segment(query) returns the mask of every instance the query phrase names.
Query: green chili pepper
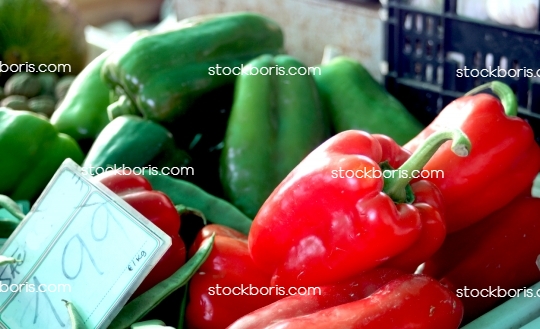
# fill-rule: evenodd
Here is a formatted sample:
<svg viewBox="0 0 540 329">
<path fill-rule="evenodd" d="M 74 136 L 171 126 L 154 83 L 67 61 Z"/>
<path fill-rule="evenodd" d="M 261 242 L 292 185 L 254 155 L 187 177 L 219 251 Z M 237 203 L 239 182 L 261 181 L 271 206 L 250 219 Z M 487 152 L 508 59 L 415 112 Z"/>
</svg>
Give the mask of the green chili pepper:
<svg viewBox="0 0 540 329">
<path fill-rule="evenodd" d="M 120 312 L 108 327 L 110 329 L 123 329 L 128 327 L 139 320 L 154 308 L 162 301 L 173 292 L 186 284 L 197 271 L 202 264 L 206 261 L 212 249 L 214 240 L 214 234 L 202 243 L 200 247 L 193 257 L 186 262 L 182 267 L 171 276 L 136 298 L 127 304 Z"/>
<path fill-rule="evenodd" d="M 93 141 L 109 121 L 107 113 L 107 106 L 110 104 L 109 99 L 109 90 L 107 86 L 101 79 L 101 69 L 109 53 L 109 51 L 101 55 L 88 64 L 72 83 L 66 95 L 58 108 L 53 114 L 51 118 L 51 122 L 59 131 L 68 135 L 79 141 L 89 142 Z"/>
<path fill-rule="evenodd" d="M 153 189 L 163 192 L 172 200 L 174 204 L 196 209 L 203 213 L 205 217 L 209 222 L 230 227 L 243 233 L 248 234 L 252 221 L 238 209 L 226 201 L 209 194 L 195 185 L 186 181 L 163 175 L 153 175 L 149 170 L 145 170 L 144 175 L 151 184 Z"/>
<path fill-rule="evenodd" d="M 79 312 L 77 310 L 73 303 L 69 301 L 65 300 L 63 300 L 67 308 L 69 316 L 71 323 L 71 329 L 87 329 L 87 327 Z"/>
</svg>

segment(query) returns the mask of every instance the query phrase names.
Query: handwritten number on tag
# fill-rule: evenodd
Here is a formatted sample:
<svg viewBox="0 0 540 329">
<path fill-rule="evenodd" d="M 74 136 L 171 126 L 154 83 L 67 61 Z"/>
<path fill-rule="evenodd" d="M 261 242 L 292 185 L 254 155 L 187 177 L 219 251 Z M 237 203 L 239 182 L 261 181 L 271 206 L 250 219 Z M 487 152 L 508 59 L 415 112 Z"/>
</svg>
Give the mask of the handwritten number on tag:
<svg viewBox="0 0 540 329">
<path fill-rule="evenodd" d="M 89 258 L 96 271 L 102 276 L 103 273 L 98 267 L 88 248 L 85 243 L 78 234 L 75 234 L 66 244 L 63 251 L 62 258 L 62 270 L 65 277 L 71 280 L 76 279 L 81 272 L 83 267 L 83 262 L 84 254 L 85 250 Z M 79 245 L 80 250 L 79 263 L 78 269 L 76 273 L 72 275 L 68 274 L 66 268 L 66 255 L 70 245 L 71 245 L 72 241 L 77 241 Z"/>
<path fill-rule="evenodd" d="M 80 274 L 83 268 L 83 262 L 84 254 L 86 253 L 95 270 L 101 275 L 104 273 L 98 266 L 87 245 L 78 233 L 76 234 L 65 244 L 62 256 L 62 270 L 65 277 L 71 280 L 76 279 Z M 92 219 L 90 225 L 90 230 L 92 238 L 95 242 L 100 242 L 106 239 L 108 235 L 109 225 L 110 220 L 117 223 L 123 231 L 121 226 L 114 217 L 109 210 L 106 203 L 98 206 L 92 215 Z M 76 273 L 72 274 L 67 272 L 66 263 L 72 263 L 67 257 L 68 250 L 70 250 L 70 246 L 74 245 L 78 244 L 80 251 L 78 267 Z M 99 233 L 96 228 L 98 220 L 103 220 L 104 218 L 103 232 Z"/>
<path fill-rule="evenodd" d="M 66 325 L 61 319 L 57 311 L 46 292 L 39 291 L 41 284 L 37 277 L 33 276 L 34 285 L 38 291 L 33 294 L 35 303 L 34 306 L 34 311 L 33 324 L 37 324 L 40 312 L 40 298 L 42 295 L 58 323 L 61 327 L 65 327 Z M 26 311 L 32 302 L 31 300 L 22 314 L 20 321 L 21 327 L 23 324 L 23 319 L 24 321 Z"/>
</svg>

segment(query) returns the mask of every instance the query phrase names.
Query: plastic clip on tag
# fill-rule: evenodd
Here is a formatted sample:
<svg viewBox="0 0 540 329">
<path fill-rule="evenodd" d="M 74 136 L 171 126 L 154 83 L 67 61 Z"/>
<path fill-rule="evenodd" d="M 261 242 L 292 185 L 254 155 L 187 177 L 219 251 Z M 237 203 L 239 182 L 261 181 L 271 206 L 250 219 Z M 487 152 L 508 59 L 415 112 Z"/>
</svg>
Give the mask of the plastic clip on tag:
<svg viewBox="0 0 540 329">
<path fill-rule="evenodd" d="M 72 301 L 88 328 L 106 328 L 145 277 L 171 245 L 171 238 L 136 211 L 119 197 L 99 183 L 91 181 L 91 177 L 82 174 L 80 167 L 68 158 L 60 167 L 36 203 L 2 248 L 0 254 L 17 258 L 20 262 L 0 267 L 0 328 L 20 329 L 45 328 L 52 329 L 69 327 L 69 315 L 62 300 Z"/>
</svg>

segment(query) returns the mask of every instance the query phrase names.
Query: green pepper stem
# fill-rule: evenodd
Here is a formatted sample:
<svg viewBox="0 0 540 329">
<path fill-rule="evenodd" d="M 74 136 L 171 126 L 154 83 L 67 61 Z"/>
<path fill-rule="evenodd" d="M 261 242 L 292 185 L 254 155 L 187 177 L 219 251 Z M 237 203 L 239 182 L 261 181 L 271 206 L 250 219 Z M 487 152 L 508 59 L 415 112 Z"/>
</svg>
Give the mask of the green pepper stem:
<svg viewBox="0 0 540 329">
<path fill-rule="evenodd" d="M 111 121 L 118 117 L 123 115 L 132 114 L 136 115 L 137 111 L 134 107 L 131 101 L 125 95 L 121 95 L 117 101 L 109 105 L 107 109 L 108 116 L 110 121 Z"/>
<path fill-rule="evenodd" d="M 504 108 L 504 110 L 507 116 L 517 116 L 517 112 L 518 108 L 517 99 L 514 93 L 510 87 L 504 83 L 497 81 L 494 81 L 481 85 L 471 90 L 464 95 L 468 96 L 476 94 L 482 91 L 490 89 L 493 93 L 497 95 L 501 102 Z"/>
<path fill-rule="evenodd" d="M 0 195 L 0 208 L 4 208 L 6 210 L 19 220 L 21 221 L 23 220 L 25 216 L 24 214 L 18 205 L 12 199 L 5 195 Z"/>
<path fill-rule="evenodd" d="M 385 178 L 383 191 L 392 198 L 395 202 L 405 202 L 406 198 L 406 188 L 413 176 L 413 171 L 417 170 L 421 170 L 439 148 L 443 144 L 448 140 L 452 140 L 451 150 L 457 155 L 461 157 L 465 157 L 469 154 L 471 147 L 470 139 L 459 129 L 446 129 L 434 133 L 427 138 L 416 150 L 411 156 L 400 168 L 393 170 L 392 174 L 389 178 Z"/>
</svg>

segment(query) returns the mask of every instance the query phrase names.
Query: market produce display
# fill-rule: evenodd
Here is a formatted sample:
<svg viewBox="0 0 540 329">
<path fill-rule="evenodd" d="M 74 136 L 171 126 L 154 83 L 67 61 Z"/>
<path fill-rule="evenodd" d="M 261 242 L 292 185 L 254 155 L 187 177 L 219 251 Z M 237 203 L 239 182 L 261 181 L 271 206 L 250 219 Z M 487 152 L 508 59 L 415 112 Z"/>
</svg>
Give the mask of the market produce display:
<svg viewBox="0 0 540 329">
<path fill-rule="evenodd" d="M 457 329 L 505 302 L 505 298 L 464 296 L 463 289 L 521 289 L 539 282 L 540 199 L 531 196 L 531 186 L 540 169 L 540 151 L 530 124 L 518 117 L 516 97 L 509 86 L 497 81 L 482 85 L 450 104 L 425 128 L 354 59 L 342 55 L 320 65 L 320 74 L 286 74 L 308 68 L 301 60 L 284 53 L 282 30 L 274 20 L 259 14 L 242 12 L 200 16 L 180 21 L 161 32 L 137 31 L 89 63 L 76 77 L 20 73 L 11 76 L 0 92 L 0 210 L 13 214 L 9 220 L 0 217 L 0 233 L 7 239 L 25 215 L 13 200 L 35 202 L 64 159 L 73 159 L 96 185 L 109 189 L 171 238 L 172 244 L 129 298 L 124 294 L 126 304 L 110 318 L 110 329 L 165 327 L 197 329 L 344 328 L 389 328 Z M 85 328 L 85 311 L 78 308 L 77 300 L 65 300 L 66 319 L 70 318 L 72 328 Z M 30 100 L 46 95 L 56 101 L 50 121 Z M 0 266 L 14 266 L 19 260 L 3 254 Z M 238 68 L 238 74 L 217 74 L 217 67 Z M 13 6 L 13 0 L 0 0 L 0 18 L 3 6 Z M 0 51 L 6 45 L 0 21 Z M 170 168 L 185 169 L 176 175 Z M 101 236 L 92 231 L 94 242 Z"/>
</svg>

